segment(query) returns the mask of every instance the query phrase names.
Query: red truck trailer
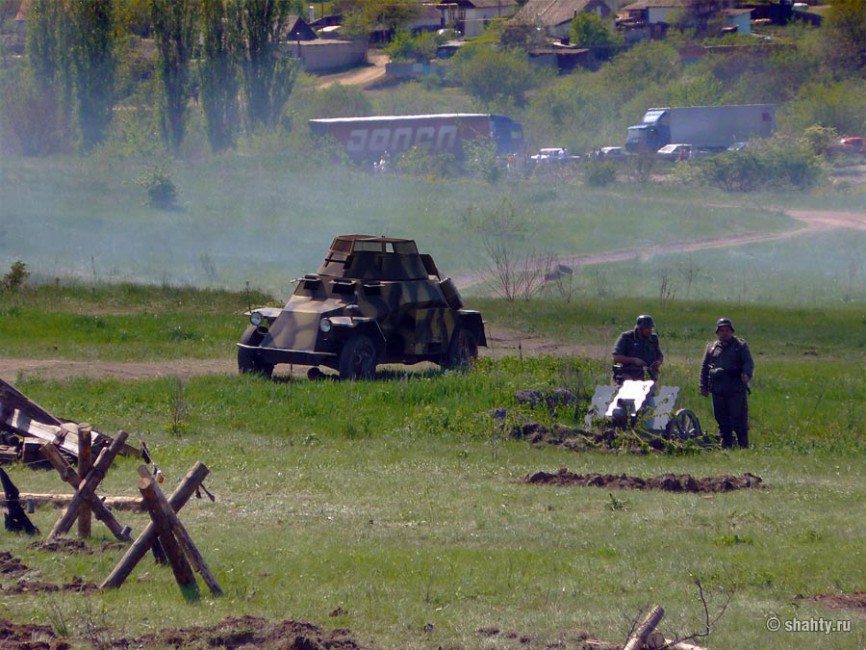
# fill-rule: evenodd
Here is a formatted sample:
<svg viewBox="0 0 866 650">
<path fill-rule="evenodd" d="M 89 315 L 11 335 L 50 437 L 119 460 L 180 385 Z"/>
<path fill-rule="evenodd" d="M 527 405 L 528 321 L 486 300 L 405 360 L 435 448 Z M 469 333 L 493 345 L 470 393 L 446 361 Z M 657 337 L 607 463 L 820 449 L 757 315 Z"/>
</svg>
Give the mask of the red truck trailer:
<svg viewBox="0 0 866 650">
<path fill-rule="evenodd" d="M 463 155 L 463 142 L 485 136 L 495 141 L 498 156 L 523 152 L 523 131 L 520 123 L 502 115 L 486 114 L 452 113 L 442 114 L 310 119 L 310 128 L 316 136 L 330 136 L 342 145 L 347 155 L 355 162 L 376 162 L 387 152 L 391 157 L 417 146 L 434 152 L 452 154 L 460 160 Z"/>
</svg>

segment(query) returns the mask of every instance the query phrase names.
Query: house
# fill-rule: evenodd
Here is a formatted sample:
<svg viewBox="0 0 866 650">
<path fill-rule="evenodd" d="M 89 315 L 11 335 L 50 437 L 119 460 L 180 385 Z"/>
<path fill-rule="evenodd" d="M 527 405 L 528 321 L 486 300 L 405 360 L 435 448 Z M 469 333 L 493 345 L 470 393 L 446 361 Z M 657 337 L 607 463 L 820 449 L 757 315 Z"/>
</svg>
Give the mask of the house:
<svg viewBox="0 0 866 650">
<path fill-rule="evenodd" d="M 492 19 L 499 18 L 508 18 L 514 15 L 517 9 L 517 0 L 457 0 L 453 2 L 447 2 L 438 6 L 443 15 L 443 24 L 455 29 L 466 37 L 475 37 L 481 35 Z"/>
<path fill-rule="evenodd" d="M 671 24 L 678 22 L 694 27 L 705 28 L 711 19 L 721 17 L 727 24 L 738 27 L 745 21 L 743 14 L 736 12 L 724 12 L 734 8 L 734 0 L 638 0 L 623 7 L 621 17 L 617 22 L 617 28 L 626 32 L 626 38 L 630 41 L 646 37 L 660 38 Z"/>
<path fill-rule="evenodd" d="M 314 40 L 318 38 L 315 32 L 304 19 L 297 15 L 289 15 L 287 19 L 281 35 L 283 40 L 293 42 Z"/>
<path fill-rule="evenodd" d="M 515 14 L 514 21 L 526 24 L 533 24 L 544 30 L 546 36 L 558 39 L 566 39 L 570 36 L 572 19 L 577 15 L 583 13 L 593 13 L 604 19 L 608 18 L 612 12 L 610 6 L 606 0 L 528 0 L 524 6 Z"/>
</svg>

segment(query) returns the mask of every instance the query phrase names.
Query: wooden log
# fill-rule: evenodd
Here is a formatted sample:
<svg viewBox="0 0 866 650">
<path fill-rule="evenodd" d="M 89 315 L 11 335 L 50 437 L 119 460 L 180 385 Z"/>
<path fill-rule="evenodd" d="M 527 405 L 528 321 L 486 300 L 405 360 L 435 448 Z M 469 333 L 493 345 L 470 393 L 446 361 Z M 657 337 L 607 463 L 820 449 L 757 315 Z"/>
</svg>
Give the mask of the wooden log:
<svg viewBox="0 0 866 650">
<path fill-rule="evenodd" d="M 204 558 L 198 550 L 191 537 L 161 491 L 157 483 L 150 474 L 146 466 L 140 466 L 138 471 L 142 482 L 152 483 L 152 489 L 162 514 L 169 523 L 172 532 L 195 570 L 200 574 L 214 596 L 221 596 L 223 592 L 209 568 Z"/>
<path fill-rule="evenodd" d="M 647 639 L 651 632 L 655 629 L 662 619 L 664 615 L 664 609 L 659 606 L 654 606 L 648 613 L 630 636 L 622 650 L 642 650 Z"/>
<path fill-rule="evenodd" d="M 100 586 L 100 589 L 119 588 L 158 538 L 155 526 L 152 522 L 145 528 L 113 570 Z M 202 462 L 197 462 L 184 478 L 168 500 L 171 507 L 175 512 L 179 512 L 200 486 L 209 472 L 208 468 Z"/>
<path fill-rule="evenodd" d="M 121 431 L 108 449 L 103 449 L 84 481 L 80 483 L 76 494 L 54 526 L 48 537 L 50 539 L 68 532 L 78 515 L 83 501 L 89 496 L 94 494 L 96 488 L 102 480 L 113 460 L 125 443 L 128 433 Z"/>
<path fill-rule="evenodd" d="M 131 542 L 131 529 L 121 524 L 107 507 L 95 494 L 85 495 L 80 496 L 93 512 L 96 517 L 106 525 L 116 538 L 122 541 Z M 79 487 L 78 475 L 53 444 L 45 444 L 41 450 L 42 454 L 58 472 L 63 480 L 74 488 Z M 67 510 L 75 499 L 77 495 L 73 495 L 68 499 Z"/>
<path fill-rule="evenodd" d="M 78 462 L 78 474 L 81 481 L 85 480 L 93 464 L 91 442 L 91 437 L 92 429 L 89 424 L 83 423 L 77 427 L 78 431 L 78 445 L 79 449 Z M 78 518 L 78 532 L 79 538 L 89 538 L 91 535 L 91 508 L 89 502 L 85 501 L 82 505 Z"/>
<path fill-rule="evenodd" d="M 191 567 L 178 542 L 172 534 L 171 524 L 160 506 L 155 482 L 149 477 L 140 479 L 139 488 L 163 549 L 166 555 L 180 589 L 186 599 L 193 600 L 198 598 L 198 587 Z"/>
<path fill-rule="evenodd" d="M 74 497 L 74 494 L 49 493 L 33 493 L 21 492 L 19 498 L 22 503 L 31 503 L 36 507 L 48 506 L 57 507 L 66 507 Z M 143 499 L 139 496 L 105 496 L 106 497 L 94 497 L 108 508 L 115 511 L 144 511 Z M 0 507 L 5 506 L 7 501 L 0 494 Z"/>
<path fill-rule="evenodd" d="M 664 647 L 670 650 L 708 650 L 706 647 L 697 645 L 683 641 L 678 641 L 667 639 L 665 639 L 666 646 Z"/>
</svg>

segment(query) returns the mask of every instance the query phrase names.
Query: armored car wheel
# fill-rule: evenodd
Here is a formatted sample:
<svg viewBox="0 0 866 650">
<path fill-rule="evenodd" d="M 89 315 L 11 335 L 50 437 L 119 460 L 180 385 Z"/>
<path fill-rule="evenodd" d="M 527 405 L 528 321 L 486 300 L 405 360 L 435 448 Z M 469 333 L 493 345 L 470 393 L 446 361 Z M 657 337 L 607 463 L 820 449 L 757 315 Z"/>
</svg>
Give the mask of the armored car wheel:
<svg viewBox="0 0 866 650">
<path fill-rule="evenodd" d="M 477 339 L 475 335 L 472 331 L 459 325 L 454 332 L 449 347 L 443 366 L 447 368 L 465 368 L 478 357 L 478 348 Z"/>
<path fill-rule="evenodd" d="M 344 380 L 363 380 L 372 379 L 375 375 L 375 370 L 377 363 L 377 355 L 375 347 L 370 338 L 364 335 L 355 335 L 344 344 L 340 353 L 339 362 L 339 370 L 340 378 Z"/>
<path fill-rule="evenodd" d="M 701 436 L 702 432 L 698 418 L 690 409 L 679 409 L 668 424 L 666 432 L 668 437 L 677 438 L 683 440 L 695 440 Z"/>
<path fill-rule="evenodd" d="M 275 366 L 263 363 L 258 359 L 255 351 L 247 348 L 238 347 L 238 367 L 241 374 L 251 373 L 261 375 L 269 379 L 272 375 Z M 241 344 L 258 346 L 264 337 L 259 330 L 254 326 L 249 326 L 244 332 L 240 340 Z"/>
</svg>

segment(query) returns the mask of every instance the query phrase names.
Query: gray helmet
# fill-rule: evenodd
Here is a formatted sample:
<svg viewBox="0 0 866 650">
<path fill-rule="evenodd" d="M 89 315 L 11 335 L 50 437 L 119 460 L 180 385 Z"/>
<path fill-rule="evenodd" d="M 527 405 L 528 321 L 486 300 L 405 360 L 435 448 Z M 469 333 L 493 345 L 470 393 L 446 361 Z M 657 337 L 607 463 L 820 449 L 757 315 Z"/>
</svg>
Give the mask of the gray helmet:
<svg viewBox="0 0 866 650">
<path fill-rule="evenodd" d="M 651 327 L 655 327 L 654 321 L 651 315 L 643 314 L 637 317 L 636 322 L 636 327 L 641 328 Z"/>
<path fill-rule="evenodd" d="M 730 328 L 734 332 L 735 330 L 731 320 L 727 318 L 720 318 L 716 323 L 716 328 L 715 330 L 717 334 L 720 328 L 726 326 Z"/>
</svg>

